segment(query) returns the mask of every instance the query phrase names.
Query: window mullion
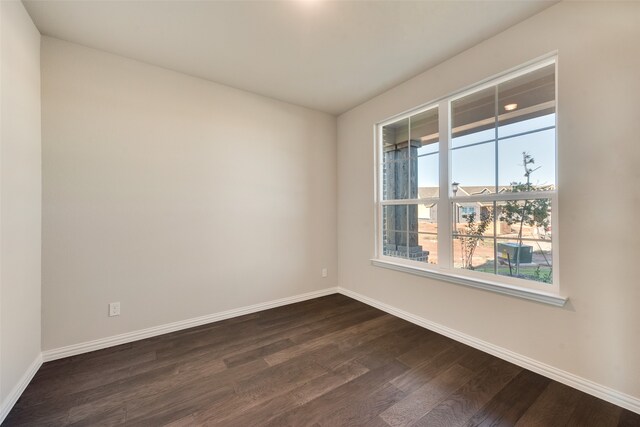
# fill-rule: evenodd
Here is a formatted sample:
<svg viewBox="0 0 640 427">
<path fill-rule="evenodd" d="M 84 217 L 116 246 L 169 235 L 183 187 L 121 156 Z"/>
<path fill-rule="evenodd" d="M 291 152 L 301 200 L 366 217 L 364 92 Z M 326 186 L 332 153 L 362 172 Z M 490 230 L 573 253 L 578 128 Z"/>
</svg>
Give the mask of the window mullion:
<svg viewBox="0 0 640 427">
<path fill-rule="evenodd" d="M 452 268 L 452 239 L 451 232 L 452 228 L 450 188 L 450 162 L 449 158 L 450 136 L 450 102 L 444 101 L 439 104 L 439 133 L 440 137 L 439 146 L 439 200 L 437 205 L 438 247 L 438 266 L 445 268 Z"/>
<path fill-rule="evenodd" d="M 411 139 L 411 115 L 407 119 L 407 147 L 406 158 L 408 175 L 406 181 L 407 188 L 406 189 L 407 199 L 412 199 L 412 172 Z M 406 216 L 405 220 L 406 228 L 405 236 L 406 254 L 407 259 L 411 259 L 410 251 L 411 249 L 410 244 L 411 232 L 410 211 L 412 208 L 407 203 L 405 211 Z"/>
<path fill-rule="evenodd" d="M 374 160 L 376 164 L 376 174 L 375 178 L 376 182 L 375 195 L 376 209 L 374 217 L 376 228 L 375 251 L 377 257 L 381 257 L 383 254 L 383 207 L 381 202 L 384 200 L 383 193 L 383 180 L 384 160 L 382 152 L 383 143 L 382 138 L 382 131 L 383 127 L 379 125 L 375 127 L 375 147 Z"/>
<path fill-rule="evenodd" d="M 495 173 L 495 194 L 499 193 L 499 150 L 500 150 L 499 143 L 499 100 L 498 85 L 495 85 L 494 100 L 495 122 L 494 131 Z M 496 238 L 498 233 L 497 230 L 498 223 L 497 222 L 497 204 L 495 200 L 493 202 L 493 240 L 493 273 L 497 275 L 498 273 L 497 265 L 498 261 L 497 242 Z"/>
</svg>

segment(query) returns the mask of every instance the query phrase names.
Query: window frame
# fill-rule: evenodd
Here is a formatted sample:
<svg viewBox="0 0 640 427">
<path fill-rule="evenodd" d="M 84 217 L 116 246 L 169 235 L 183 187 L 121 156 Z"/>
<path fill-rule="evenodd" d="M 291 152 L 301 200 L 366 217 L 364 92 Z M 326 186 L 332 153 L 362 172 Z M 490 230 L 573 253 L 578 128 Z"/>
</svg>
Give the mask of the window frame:
<svg viewBox="0 0 640 427">
<path fill-rule="evenodd" d="M 558 196 L 560 188 L 558 170 L 558 56 L 556 51 L 523 65 L 491 77 L 461 90 L 378 122 L 374 125 L 375 199 L 375 257 L 371 260 L 374 265 L 480 288 L 560 306 L 564 305 L 568 298 L 560 296 L 560 276 L 558 219 L 559 215 Z M 483 194 L 467 196 L 453 196 L 451 185 L 451 122 L 452 102 L 469 95 L 554 64 L 555 92 L 555 139 L 554 143 L 555 157 L 555 189 L 551 191 L 543 191 Z M 453 267 L 453 203 L 496 202 L 511 200 L 530 200 L 542 198 L 551 200 L 551 223 L 553 228 L 552 249 L 552 284 L 539 283 L 535 281 Z M 383 200 L 383 127 L 408 118 L 410 131 L 410 117 L 435 108 L 438 112 L 439 197 L 410 199 L 390 200 Z M 419 205 L 424 203 L 435 204 L 437 208 L 437 248 L 438 264 L 432 264 L 384 255 L 383 226 L 383 208 L 388 205 Z"/>
</svg>

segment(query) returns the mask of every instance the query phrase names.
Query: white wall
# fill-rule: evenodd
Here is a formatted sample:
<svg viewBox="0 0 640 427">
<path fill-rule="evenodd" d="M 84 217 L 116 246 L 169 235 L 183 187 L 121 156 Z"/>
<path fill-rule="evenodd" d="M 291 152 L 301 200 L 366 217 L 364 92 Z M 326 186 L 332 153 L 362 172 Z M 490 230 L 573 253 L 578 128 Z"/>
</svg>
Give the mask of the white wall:
<svg viewBox="0 0 640 427">
<path fill-rule="evenodd" d="M 640 240 L 634 214 L 640 210 L 640 121 L 637 116 L 640 94 L 640 3 L 588 2 L 562 2 L 340 116 L 338 120 L 338 161 L 339 285 L 440 324 L 631 395 L 640 398 L 640 295 L 638 259 Z M 369 259 L 374 256 L 374 200 L 373 126 L 376 122 L 526 62 L 557 49 L 559 53 L 559 217 L 561 293 L 570 297 L 567 307 L 559 308 L 371 266 Z"/>
<path fill-rule="evenodd" d="M 334 286 L 337 282 L 336 193 L 336 121 L 335 117 L 44 36 L 42 46 L 43 213 L 43 351 Z M 107 303 L 114 301 L 122 303 L 122 316 L 107 318 Z M 329 278 L 321 278 L 321 267 L 329 268 Z"/>
<path fill-rule="evenodd" d="M 41 316 L 41 271 L 40 267 L 41 251 L 41 160 L 40 115 L 40 35 L 20 1 L 1 1 L 0 5 L 1 25 L 1 113 L 0 166 L 0 383 L 0 399 L 3 403 L 1 409 L 6 409 L 8 397 L 40 354 Z"/>
</svg>

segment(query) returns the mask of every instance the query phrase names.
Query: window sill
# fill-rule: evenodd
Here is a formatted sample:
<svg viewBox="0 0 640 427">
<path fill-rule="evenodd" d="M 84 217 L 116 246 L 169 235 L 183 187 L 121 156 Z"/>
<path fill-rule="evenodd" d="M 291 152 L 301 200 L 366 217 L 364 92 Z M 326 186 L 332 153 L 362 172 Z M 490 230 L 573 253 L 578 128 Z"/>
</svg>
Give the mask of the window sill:
<svg viewBox="0 0 640 427">
<path fill-rule="evenodd" d="M 519 287 L 483 280 L 476 279 L 438 271 L 423 269 L 379 259 L 371 259 L 371 263 L 375 266 L 394 270 L 424 277 L 432 278 L 457 284 L 486 290 L 501 294 L 512 296 L 560 307 L 563 307 L 569 298 L 551 293 Z"/>
</svg>

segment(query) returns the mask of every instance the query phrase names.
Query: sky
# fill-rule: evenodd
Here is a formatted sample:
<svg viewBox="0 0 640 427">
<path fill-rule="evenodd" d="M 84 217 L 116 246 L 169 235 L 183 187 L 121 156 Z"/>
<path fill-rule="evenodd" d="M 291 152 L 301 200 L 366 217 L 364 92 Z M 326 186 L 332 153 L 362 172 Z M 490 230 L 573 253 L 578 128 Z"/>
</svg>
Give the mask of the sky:
<svg viewBox="0 0 640 427">
<path fill-rule="evenodd" d="M 531 176 L 531 182 L 538 185 L 555 184 L 555 128 L 524 135 L 498 140 L 498 185 L 509 185 L 513 182 L 525 182 L 522 153 L 525 151 L 533 157 L 536 162 L 530 167 L 540 167 Z M 495 185 L 495 145 L 495 141 L 480 145 L 468 146 L 470 144 L 495 138 L 495 129 L 489 129 L 453 139 L 451 153 L 451 182 L 457 182 L 462 186 L 488 186 Z M 507 136 L 535 130 L 555 125 L 555 113 L 503 126 L 498 127 L 498 138 Z M 438 154 L 432 154 L 418 158 L 418 187 L 438 187 Z M 437 149 L 437 144 L 431 144 L 420 149 L 419 155 Z"/>
</svg>

